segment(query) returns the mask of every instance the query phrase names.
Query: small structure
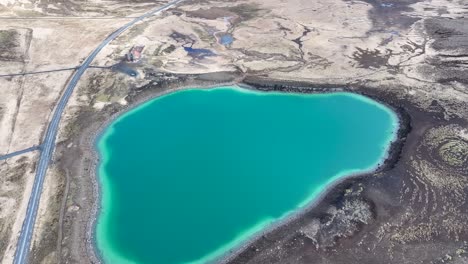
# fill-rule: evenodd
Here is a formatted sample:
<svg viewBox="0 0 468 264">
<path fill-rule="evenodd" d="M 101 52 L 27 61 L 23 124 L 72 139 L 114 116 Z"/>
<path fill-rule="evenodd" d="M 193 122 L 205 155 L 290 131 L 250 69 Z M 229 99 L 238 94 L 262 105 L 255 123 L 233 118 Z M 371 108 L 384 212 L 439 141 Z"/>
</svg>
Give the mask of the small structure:
<svg viewBox="0 0 468 264">
<path fill-rule="evenodd" d="M 139 45 L 137 46 L 133 46 L 126 55 L 126 58 L 128 62 L 137 62 L 141 59 L 142 53 L 143 50 L 145 46 L 143 45 Z"/>
</svg>

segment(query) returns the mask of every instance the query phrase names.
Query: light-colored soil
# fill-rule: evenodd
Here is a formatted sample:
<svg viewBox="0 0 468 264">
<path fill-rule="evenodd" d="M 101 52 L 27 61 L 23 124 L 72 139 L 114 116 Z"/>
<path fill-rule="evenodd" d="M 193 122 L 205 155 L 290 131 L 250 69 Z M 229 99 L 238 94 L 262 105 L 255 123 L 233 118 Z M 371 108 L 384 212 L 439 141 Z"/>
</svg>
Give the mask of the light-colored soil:
<svg viewBox="0 0 468 264">
<path fill-rule="evenodd" d="M 140 14 L 149 9 L 160 5 L 164 3 L 164 1 L 149 1 L 145 0 L 139 1 L 117 0 L 106 1 L 100 0 L 83 1 L 79 2 L 67 0 L 41 0 L 37 1 L 29 0 L 16 1 L 12 0 L 0 0 L 0 17 L 6 17 L 35 18 L 39 19 L 49 17 L 79 17 L 96 18 L 100 19 L 105 18 L 133 16 Z"/>
<path fill-rule="evenodd" d="M 467 54 L 466 5 L 463 0 L 403 1 L 387 6 L 372 1 L 330 0 L 292 0 L 185 1 L 177 7 L 136 25 L 105 48 L 96 59 L 94 65 L 109 66 L 118 63 L 133 45 L 145 45 L 142 61 L 128 66 L 138 71 L 139 76 L 135 78 L 101 69 L 89 69 L 74 94 L 61 124 L 58 151 L 47 176 L 33 243 L 35 253 L 30 259 L 36 263 L 54 263 L 65 259 L 71 263 L 84 262 L 88 259 L 87 220 L 79 215 L 88 216 L 92 206 L 93 188 L 89 170 L 94 162 L 81 157 L 89 146 L 84 139 L 87 126 L 97 126 L 134 98 L 160 93 L 160 89 L 190 83 L 191 75 L 230 71 L 239 80 L 254 80 L 255 84 L 301 82 L 306 84 L 345 86 L 356 91 L 375 95 L 411 109 L 418 127 L 412 137 L 412 151 L 405 154 L 404 168 L 397 172 L 404 180 L 397 194 L 402 200 L 392 202 L 410 208 L 386 222 L 392 229 L 383 224 L 369 227 L 375 236 L 391 240 L 396 251 L 403 255 L 405 243 L 421 243 L 440 235 L 449 240 L 461 238 L 465 218 L 452 216 L 452 226 L 441 218 L 444 214 L 455 214 L 452 209 L 435 216 L 419 211 L 422 199 L 438 202 L 460 207 L 461 197 L 467 193 L 460 177 L 467 174 L 452 168 L 458 164 L 466 164 L 464 142 L 460 128 L 451 126 L 447 129 L 433 127 L 437 121 L 443 127 L 468 120 Z M 163 2 L 89 1 L 79 3 L 66 1 L 21 1 L 0 0 L 0 74 L 76 67 L 106 36 L 129 20 L 124 16 L 134 16 Z M 72 71 L 35 75 L 0 78 L 0 155 L 39 144 L 52 110 Z M 0 190 L 0 251 L 7 249 L 2 263 L 10 263 L 26 204 L 37 154 L 27 154 L 25 160 L 15 158 L 0 163 L 1 174 L 16 175 L 16 181 L 3 181 Z M 437 141 L 443 154 L 438 158 L 424 159 L 427 142 L 422 143 L 421 138 L 440 139 L 445 135 L 455 138 L 455 143 Z M 242 261 L 271 263 L 268 255 L 244 253 Z M 183 47 L 212 50 L 217 56 L 190 55 Z M 220 33 L 232 34 L 234 42 L 227 46 L 220 45 L 216 36 Z M 196 78 L 212 81 L 224 79 L 223 72 L 216 75 L 202 75 Z M 312 238 L 317 227 L 305 224 L 302 228 Z M 70 177 L 70 195 L 64 198 L 67 172 Z M 335 240 L 340 235 L 328 230 L 322 236 Z M 333 205 L 333 210 L 341 215 L 348 209 Z M 63 223 L 59 220 L 63 204 L 66 208 Z M 437 181 L 449 172 L 448 181 Z M 379 193 L 384 191 L 370 188 L 369 193 Z M 435 244 L 440 250 L 446 249 L 444 244 Z M 263 245 L 262 249 L 271 250 L 271 245 Z M 408 223 L 402 230 L 397 224 Z M 86 19 L 82 17 L 93 17 L 101 19 Z M 28 170 L 18 170 L 22 165 Z"/>
<path fill-rule="evenodd" d="M 21 221 L 14 221 L 20 219 L 24 216 L 26 209 L 25 203 L 29 198 L 30 191 L 32 187 L 32 179 L 34 178 L 35 162 L 37 158 L 37 154 L 33 153 L 29 153 L 18 157 L 11 158 L 5 161 L 0 161 L 0 186 L 0 241 L 0 251 L 3 253 L 0 256 L 0 263 L 11 263 L 16 244 L 17 238 L 21 228 Z"/>
<path fill-rule="evenodd" d="M 103 26 L 98 20 L 91 20 L 84 23 L 80 21 L 10 20 L 0 18 L 0 31 L 5 30 L 17 32 L 16 39 L 17 47 L 11 49 L 12 55 L 8 57 L 0 57 L 0 74 L 20 73 L 65 68 L 77 66 L 107 35 L 125 22 L 121 20 L 108 20 Z M 73 71 L 62 71 L 49 73 L 12 77 L 0 77 L 0 85 L 2 92 L 0 99 L 0 156 L 5 154 L 40 144 L 50 116 L 61 93 Z M 2 182 L 0 190 L 15 190 L 11 192 L 0 193 L 2 203 L 6 207 L 2 212 L 1 230 L 13 230 L 8 233 L 4 232 L 0 234 L 1 246 L 2 263 L 11 263 L 17 238 L 22 224 L 34 176 L 34 170 L 30 169 L 22 174 L 13 164 L 17 158 L 13 158 L 1 163 L 2 174 L 14 174 L 19 178 L 15 181 Z M 54 191 L 61 188 L 50 189 L 50 185 L 54 186 L 55 182 L 47 179 L 45 188 L 50 190 L 44 194 L 42 206 L 49 203 L 49 194 L 54 197 Z M 27 154 L 28 160 L 21 163 L 30 166 L 35 166 L 37 154 Z M 38 224 L 41 220 L 47 214 L 39 215 Z M 16 210 L 7 210 L 7 206 L 14 208 Z"/>
</svg>

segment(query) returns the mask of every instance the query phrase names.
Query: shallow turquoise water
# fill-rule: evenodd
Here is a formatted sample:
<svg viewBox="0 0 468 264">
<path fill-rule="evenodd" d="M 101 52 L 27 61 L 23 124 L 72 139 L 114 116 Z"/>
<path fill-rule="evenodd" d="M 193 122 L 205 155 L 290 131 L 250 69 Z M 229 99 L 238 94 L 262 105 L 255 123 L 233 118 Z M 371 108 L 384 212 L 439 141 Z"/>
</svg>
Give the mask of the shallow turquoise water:
<svg viewBox="0 0 468 264">
<path fill-rule="evenodd" d="M 148 102 L 123 115 L 110 125 L 98 142 L 101 164 L 99 168 L 99 178 L 102 189 L 102 208 L 98 220 L 96 233 L 97 245 L 106 263 L 151 263 L 158 264 L 203 263 L 224 253 L 273 221 L 282 217 L 313 199 L 331 181 L 346 174 L 373 169 L 383 158 L 397 127 L 397 117 L 389 109 L 365 97 L 347 93 L 312 95 L 252 92 L 233 87 L 224 87 L 211 90 L 192 89 L 173 93 Z"/>
</svg>

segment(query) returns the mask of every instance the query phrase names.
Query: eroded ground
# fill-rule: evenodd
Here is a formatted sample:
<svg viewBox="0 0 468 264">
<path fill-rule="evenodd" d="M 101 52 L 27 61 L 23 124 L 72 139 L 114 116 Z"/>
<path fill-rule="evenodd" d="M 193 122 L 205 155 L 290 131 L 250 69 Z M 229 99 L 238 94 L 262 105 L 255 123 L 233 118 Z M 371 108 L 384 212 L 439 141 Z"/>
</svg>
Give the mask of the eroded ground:
<svg viewBox="0 0 468 264">
<path fill-rule="evenodd" d="M 95 257 L 90 246 L 90 220 L 97 197 L 94 183 L 96 158 L 91 150 L 95 134 L 110 117 L 145 99 L 182 86 L 204 86 L 218 83 L 243 82 L 264 90 L 309 91 L 326 91 L 336 87 L 365 94 L 394 106 L 402 115 L 403 129 L 391 159 L 381 171 L 364 177 L 350 179 L 331 189 L 319 204 L 300 217 L 260 237 L 225 260 L 232 263 L 468 263 L 468 209 L 466 204 L 468 173 L 468 33 L 467 4 L 462 0 L 439 0 L 425 1 L 409 0 L 377 1 L 325 0 L 309 1 L 295 0 L 197 1 L 184 2 L 162 14 L 138 24 L 104 49 L 94 64 L 107 67 L 119 63 L 133 45 L 146 45 L 140 62 L 109 69 L 89 69 L 80 83 L 64 116 L 55 156 L 47 177 L 33 245 L 32 263 L 90 263 Z M 2 16 L 27 16 L 28 20 L 3 20 L 0 29 L 0 73 L 26 72 L 54 68 L 74 67 L 107 35 L 127 21 L 121 16 L 131 16 L 159 3 L 137 2 L 129 13 L 126 1 L 112 1 L 105 8 L 99 0 L 80 3 L 63 1 L 45 4 L 41 1 L 20 6 L 7 0 L 0 3 Z M 3 154 L 39 143 L 51 111 L 71 72 L 64 72 L 0 78 L 0 86 L 11 90 L 0 98 L 0 150 Z M 23 216 L 15 211 L 2 208 L 24 208 L 28 191 L 25 183 L 32 178 L 37 153 L 0 162 L 2 177 L 0 196 L 0 250 L 6 253 L 1 262 L 10 263 L 18 228 L 9 231 Z M 105 21 L 72 19 L 72 16 L 106 16 Z M 138 77 L 128 76 L 120 71 L 129 68 L 138 72 Z M 23 11 L 38 12 L 38 20 Z"/>
</svg>

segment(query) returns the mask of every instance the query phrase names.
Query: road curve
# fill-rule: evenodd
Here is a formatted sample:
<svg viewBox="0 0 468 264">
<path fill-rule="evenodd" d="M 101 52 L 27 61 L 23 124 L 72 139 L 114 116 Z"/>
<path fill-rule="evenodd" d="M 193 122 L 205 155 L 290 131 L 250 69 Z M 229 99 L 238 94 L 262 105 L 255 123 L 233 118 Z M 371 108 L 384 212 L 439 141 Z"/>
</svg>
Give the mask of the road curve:
<svg viewBox="0 0 468 264">
<path fill-rule="evenodd" d="M 60 120 L 64 110 L 75 87 L 83 74 L 100 51 L 109 43 L 125 31 L 136 23 L 144 19 L 157 14 L 185 0 L 175 0 L 150 11 L 126 24 L 111 34 L 91 53 L 77 70 L 65 90 L 56 107 L 46 133 L 42 146 L 42 151 L 39 160 L 31 194 L 28 204 L 26 214 L 18 241 L 13 263 L 18 264 L 27 263 L 31 240 L 40 200 L 41 193 L 45 176 L 54 148 Z"/>
</svg>

